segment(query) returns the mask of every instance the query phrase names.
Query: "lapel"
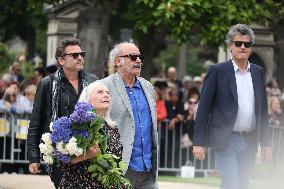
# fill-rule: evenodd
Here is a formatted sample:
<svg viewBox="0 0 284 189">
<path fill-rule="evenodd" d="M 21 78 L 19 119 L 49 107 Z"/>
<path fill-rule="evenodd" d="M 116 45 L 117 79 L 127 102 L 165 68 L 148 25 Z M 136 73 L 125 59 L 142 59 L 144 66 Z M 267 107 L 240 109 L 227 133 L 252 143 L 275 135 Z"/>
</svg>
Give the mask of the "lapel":
<svg viewBox="0 0 284 189">
<path fill-rule="evenodd" d="M 133 120 L 134 120 L 134 118 L 131 106 L 130 101 L 128 97 L 128 95 L 126 91 L 124 83 L 121 77 L 118 73 L 115 73 L 113 78 L 113 82 L 123 102 L 126 108 L 130 114 Z"/>
<path fill-rule="evenodd" d="M 144 82 L 141 78 L 137 77 L 137 78 L 139 81 L 141 85 L 147 100 L 148 104 L 150 108 L 152 119 L 153 122 L 153 119 L 155 116 L 154 117 L 155 113 L 155 109 L 153 105 L 151 104 L 155 103 L 151 100 L 153 99 L 149 91 L 149 90 L 146 89 L 145 86 Z"/>
<path fill-rule="evenodd" d="M 257 70 L 253 64 L 249 64 L 251 65 L 250 69 L 253 85 L 254 92 L 255 104 L 255 110 L 259 109 L 258 108 L 259 102 L 258 98 L 259 100 L 259 96 L 258 92 L 261 91 L 260 84 L 261 79 L 257 77 L 259 76 L 258 75 Z"/>
<path fill-rule="evenodd" d="M 237 87 L 236 82 L 235 73 L 233 65 L 232 60 L 230 60 L 224 64 L 227 66 L 225 67 L 226 71 L 228 74 L 230 86 L 232 93 L 236 102 L 238 103 Z"/>
<path fill-rule="evenodd" d="M 155 104 L 157 102 L 153 101 L 153 96 L 150 91 L 150 90 L 145 87 L 148 85 L 146 85 L 144 80 L 143 80 L 139 77 L 136 78 L 139 80 L 145 95 L 148 103 L 149 108 L 150 108 L 152 124 L 152 130 L 153 128 L 152 137 L 153 137 L 152 141 L 154 142 L 154 146 L 158 145 L 157 144 L 157 134 L 156 136 L 157 130 L 157 123 L 156 119 L 157 120 Z"/>
</svg>

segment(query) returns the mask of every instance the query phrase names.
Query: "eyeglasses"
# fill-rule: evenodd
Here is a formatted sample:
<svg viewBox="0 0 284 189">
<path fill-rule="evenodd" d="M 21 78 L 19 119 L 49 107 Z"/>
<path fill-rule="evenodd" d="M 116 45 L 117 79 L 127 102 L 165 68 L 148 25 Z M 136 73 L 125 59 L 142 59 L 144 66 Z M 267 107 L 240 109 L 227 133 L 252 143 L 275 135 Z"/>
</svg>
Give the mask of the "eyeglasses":
<svg viewBox="0 0 284 189">
<path fill-rule="evenodd" d="M 188 101 L 189 104 L 197 104 L 199 102 L 195 101 Z"/>
<path fill-rule="evenodd" d="M 10 97 L 16 97 L 16 94 L 9 94 Z"/>
<path fill-rule="evenodd" d="M 79 55 L 83 58 L 85 57 L 86 53 L 85 51 L 81 51 L 83 52 L 70 53 L 66 53 L 62 55 L 62 57 L 67 55 L 71 55 L 74 59 L 78 59 Z"/>
<path fill-rule="evenodd" d="M 131 61 L 136 61 L 138 57 L 142 62 L 144 60 L 144 56 L 142 55 L 133 54 L 129 54 L 127 55 L 123 55 L 118 57 L 126 57 L 130 58 Z"/>
<path fill-rule="evenodd" d="M 238 41 L 233 41 L 235 46 L 237 47 L 241 47 L 244 43 L 244 47 L 246 48 L 250 48 L 252 46 L 252 42 Z"/>
</svg>

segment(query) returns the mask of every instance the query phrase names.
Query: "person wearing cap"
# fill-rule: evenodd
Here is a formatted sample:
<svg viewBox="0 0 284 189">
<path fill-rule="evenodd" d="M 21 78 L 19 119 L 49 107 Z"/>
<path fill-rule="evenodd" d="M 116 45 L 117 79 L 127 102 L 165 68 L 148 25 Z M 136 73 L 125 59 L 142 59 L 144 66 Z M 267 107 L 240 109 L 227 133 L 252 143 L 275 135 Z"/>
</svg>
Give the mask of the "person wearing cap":
<svg viewBox="0 0 284 189">
<path fill-rule="evenodd" d="M 196 87 L 200 92 L 202 84 L 202 80 L 200 76 L 195 76 L 193 79 L 193 87 Z"/>
<path fill-rule="evenodd" d="M 182 102 L 184 102 L 188 99 L 188 95 L 190 88 L 191 90 L 192 84 L 192 77 L 187 75 L 185 76 L 184 77 L 182 81 L 183 82 L 183 86 L 182 90 L 183 94 Z"/>
<path fill-rule="evenodd" d="M 193 153 L 196 159 L 201 160 L 205 159 L 205 146 L 209 146 L 214 151 L 218 170 L 221 178 L 221 189 L 248 189 L 250 177 L 255 160 L 257 150 L 260 142 L 263 160 L 271 160 L 271 138 L 268 119 L 267 97 L 265 85 L 265 74 L 263 68 L 248 61 L 251 51 L 251 47 L 255 41 L 255 36 L 252 30 L 249 26 L 242 24 L 238 24 L 231 27 L 227 35 L 226 41 L 228 48 L 231 52 L 232 58 L 224 63 L 219 63 L 211 66 L 205 78 L 195 120 L 193 147 Z"/>
<path fill-rule="evenodd" d="M 11 68 L 11 72 L 10 72 L 13 78 L 13 81 L 18 81 L 16 82 L 21 83 L 24 79 L 24 77 L 21 73 L 21 65 L 17 62 L 16 62 L 12 64 Z"/>
</svg>

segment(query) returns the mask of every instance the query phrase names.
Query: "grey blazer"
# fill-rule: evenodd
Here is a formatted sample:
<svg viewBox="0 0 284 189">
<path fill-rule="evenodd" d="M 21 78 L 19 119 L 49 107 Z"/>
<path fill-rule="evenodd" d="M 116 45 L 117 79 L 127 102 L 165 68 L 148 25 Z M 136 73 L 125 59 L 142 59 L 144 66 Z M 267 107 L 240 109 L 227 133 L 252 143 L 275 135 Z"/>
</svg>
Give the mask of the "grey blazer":
<svg viewBox="0 0 284 189">
<path fill-rule="evenodd" d="M 106 85 L 110 89 L 111 102 L 109 110 L 111 119 L 116 122 L 120 134 L 121 140 L 123 147 L 122 159 L 129 165 L 130 160 L 134 141 L 135 131 L 134 119 L 132 109 L 124 83 L 121 77 L 117 72 L 101 80 L 100 81 Z M 157 163 L 158 157 L 157 153 L 158 145 L 157 122 L 156 106 L 155 99 L 154 89 L 153 85 L 142 77 L 137 77 L 138 81 L 139 80 L 145 94 L 150 108 L 152 119 L 152 169 L 155 180 L 157 177 Z"/>
</svg>

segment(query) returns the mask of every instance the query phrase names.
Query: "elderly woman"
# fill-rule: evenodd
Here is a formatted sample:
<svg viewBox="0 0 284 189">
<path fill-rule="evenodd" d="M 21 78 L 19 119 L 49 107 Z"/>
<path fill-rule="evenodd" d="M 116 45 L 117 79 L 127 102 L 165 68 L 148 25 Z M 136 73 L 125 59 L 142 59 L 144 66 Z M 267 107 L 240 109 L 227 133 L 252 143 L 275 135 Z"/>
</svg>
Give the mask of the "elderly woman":
<svg viewBox="0 0 284 189">
<path fill-rule="evenodd" d="M 123 156 L 122 155 L 122 145 L 120 141 L 120 137 L 116 126 L 114 122 L 109 118 L 108 114 L 108 110 L 110 102 L 110 97 L 109 92 L 106 86 L 99 81 L 95 81 L 95 82 L 86 87 L 81 94 L 79 101 L 87 102 L 93 105 L 96 109 L 97 114 L 105 119 L 105 124 L 104 128 L 106 133 L 109 137 L 107 145 L 107 153 L 112 153 L 119 157 Z M 78 188 L 86 189 L 84 188 L 104 189 L 104 187 L 97 181 L 95 177 L 91 177 L 91 173 L 87 171 L 90 164 L 90 160 L 95 156 L 99 149 L 97 145 L 89 147 L 87 151 L 86 155 L 82 155 L 72 159 L 70 164 L 66 165 L 60 165 L 65 170 L 63 178 L 60 184 L 60 188 L 73 188 L 80 189 Z M 125 188 L 122 186 L 113 186 L 112 188 Z"/>
<path fill-rule="evenodd" d="M 280 124 L 280 119 L 282 112 L 281 105 L 279 97 L 275 96 L 270 96 L 268 99 L 268 105 L 269 121 L 270 125 L 279 126 L 280 126 L 281 122 Z"/>
</svg>

